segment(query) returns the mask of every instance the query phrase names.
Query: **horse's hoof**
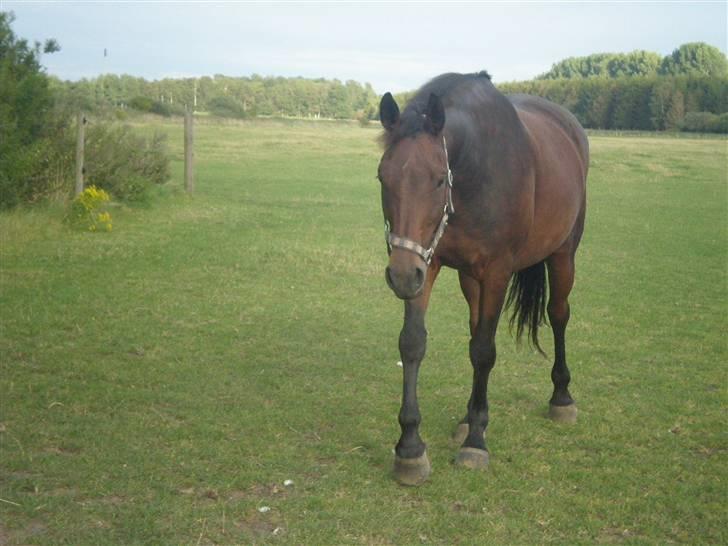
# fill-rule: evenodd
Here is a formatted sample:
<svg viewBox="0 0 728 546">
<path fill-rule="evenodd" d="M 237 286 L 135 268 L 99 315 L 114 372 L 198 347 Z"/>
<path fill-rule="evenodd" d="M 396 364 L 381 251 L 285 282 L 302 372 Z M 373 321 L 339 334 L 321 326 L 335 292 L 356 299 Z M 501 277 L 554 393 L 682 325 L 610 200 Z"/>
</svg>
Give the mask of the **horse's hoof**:
<svg viewBox="0 0 728 546">
<path fill-rule="evenodd" d="M 548 414 L 549 418 L 555 422 L 566 423 L 572 424 L 577 422 L 577 409 L 575 404 L 572 404 L 564 406 L 559 406 L 550 404 Z"/>
<path fill-rule="evenodd" d="M 431 473 L 431 466 L 425 450 L 421 456 L 414 458 L 402 458 L 395 455 L 394 470 L 394 474 L 395 478 L 400 484 L 410 486 L 417 486 L 422 484 Z"/>
<path fill-rule="evenodd" d="M 469 432 L 469 427 L 468 423 L 459 423 L 452 436 L 453 441 L 459 445 L 463 443 Z"/>
<path fill-rule="evenodd" d="M 488 467 L 489 461 L 489 451 L 470 447 L 461 447 L 455 460 L 455 464 L 474 469 L 484 469 Z"/>
</svg>

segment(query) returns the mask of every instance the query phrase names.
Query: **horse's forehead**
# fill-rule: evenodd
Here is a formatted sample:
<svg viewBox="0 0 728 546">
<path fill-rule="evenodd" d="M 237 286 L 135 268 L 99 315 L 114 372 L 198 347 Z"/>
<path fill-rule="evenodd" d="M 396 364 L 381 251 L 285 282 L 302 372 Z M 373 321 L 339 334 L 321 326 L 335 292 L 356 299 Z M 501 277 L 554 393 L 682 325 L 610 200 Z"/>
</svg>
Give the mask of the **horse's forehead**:
<svg viewBox="0 0 728 546">
<path fill-rule="evenodd" d="M 390 152 L 388 159 L 392 168 L 404 170 L 428 170 L 435 166 L 433 150 L 433 145 L 428 138 L 422 136 L 414 138 L 406 138 L 396 144 Z"/>
</svg>

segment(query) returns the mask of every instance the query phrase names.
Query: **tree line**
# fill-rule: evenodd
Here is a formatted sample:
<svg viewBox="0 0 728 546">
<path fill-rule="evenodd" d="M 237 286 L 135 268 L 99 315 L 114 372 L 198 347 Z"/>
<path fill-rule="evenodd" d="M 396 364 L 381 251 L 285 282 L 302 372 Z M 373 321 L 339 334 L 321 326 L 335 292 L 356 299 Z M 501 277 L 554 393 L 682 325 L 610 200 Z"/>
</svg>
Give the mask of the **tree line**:
<svg viewBox="0 0 728 546">
<path fill-rule="evenodd" d="M 728 60 L 719 49 L 703 43 L 682 44 L 666 57 L 646 50 L 623 53 L 603 53 L 565 59 L 557 63 L 546 73 L 530 81 L 502 83 L 498 87 L 505 93 L 527 93 L 541 96 L 567 107 L 586 128 L 632 130 L 680 130 L 728 133 Z M 216 76 L 152 81 L 127 75 L 107 75 L 68 83 L 51 77 L 51 86 L 60 102 L 93 111 L 109 109 L 132 109 L 166 115 L 181 114 L 186 107 L 224 117 L 243 118 L 261 116 L 273 116 L 369 120 L 377 118 L 378 97 L 370 84 L 336 80 L 253 76 L 247 77 Z M 399 95 L 403 103 L 414 93 L 406 92 Z"/>
<path fill-rule="evenodd" d="M 579 57 L 571 57 L 555 63 L 549 71 L 537 77 L 537 79 L 611 78 L 642 76 L 674 76 L 679 75 L 721 77 L 728 76 L 728 61 L 723 53 L 717 48 L 701 42 L 694 42 L 681 45 L 670 54 L 663 57 L 654 52 L 639 50 L 627 53 L 600 53 Z"/>
<path fill-rule="evenodd" d="M 645 76 L 604 79 L 594 78 L 549 80 L 543 79 L 502 84 L 498 88 L 505 93 L 525 93 L 544 97 L 565 107 L 573 113 L 584 127 L 595 129 L 640 130 L 682 130 L 700 132 L 728 133 L 728 77 L 682 75 L 678 76 Z"/>
<path fill-rule="evenodd" d="M 506 93 L 525 93 L 544 97 L 569 109 L 585 127 L 596 129 L 639 130 L 683 130 L 687 131 L 728 133 L 728 61 L 723 53 L 713 46 L 701 42 L 681 45 L 670 54 L 663 57 L 656 53 L 642 50 L 628 53 L 600 53 L 582 57 L 571 57 L 558 62 L 547 72 L 530 81 L 512 82 L 499 85 L 500 90 Z"/>
<path fill-rule="evenodd" d="M 277 116 L 340 119 L 368 119 L 376 116 L 378 97 L 370 84 L 362 84 L 351 80 L 344 82 L 337 80 L 253 76 L 247 77 L 231 77 L 222 75 L 150 81 L 135 76 L 107 74 L 96 78 L 70 82 L 52 78 L 52 86 L 61 101 L 91 111 L 113 108 L 125 109 L 130 108 L 164 115 L 181 114 L 187 108 L 225 117 L 242 118 L 261 116 Z"/>
</svg>

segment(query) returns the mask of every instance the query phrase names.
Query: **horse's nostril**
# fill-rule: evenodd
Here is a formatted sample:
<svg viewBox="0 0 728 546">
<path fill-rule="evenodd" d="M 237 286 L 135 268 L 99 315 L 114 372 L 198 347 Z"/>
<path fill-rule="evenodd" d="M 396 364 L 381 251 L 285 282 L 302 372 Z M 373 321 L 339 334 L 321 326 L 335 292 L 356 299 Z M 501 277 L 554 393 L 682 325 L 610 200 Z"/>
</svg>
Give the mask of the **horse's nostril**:
<svg viewBox="0 0 728 546">
<path fill-rule="evenodd" d="M 425 276 L 425 273 L 423 269 L 419 267 L 416 267 L 415 275 L 416 277 L 416 286 L 419 287 L 423 284 Z"/>
<path fill-rule="evenodd" d="M 388 286 L 392 289 L 393 289 L 393 284 L 391 275 L 391 271 L 390 267 L 386 267 L 385 270 L 385 279 L 387 283 Z"/>
</svg>

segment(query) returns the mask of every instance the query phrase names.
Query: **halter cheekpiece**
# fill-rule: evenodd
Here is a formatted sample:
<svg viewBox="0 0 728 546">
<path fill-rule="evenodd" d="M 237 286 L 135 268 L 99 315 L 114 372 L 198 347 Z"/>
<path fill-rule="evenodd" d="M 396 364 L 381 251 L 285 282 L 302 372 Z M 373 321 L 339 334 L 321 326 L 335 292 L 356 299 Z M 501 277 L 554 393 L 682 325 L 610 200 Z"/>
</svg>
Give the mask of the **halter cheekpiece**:
<svg viewBox="0 0 728 546">
<path fill-rule="evenodd" d="M 452 197 L 453 175 L 450 167 L 447 147 L 445 138 L 443 134 L 443 144 L 446 160 L 447 169 L 446 192 L 444 208 L 442 217 L 428 248 L 425 248 L 418 243 L 410 239 L 393 234 L 389 223 L 385 218 L 385 238 L 387 245 L 389 255 L 394 247 L 410 251 L 421 257 L 428 267 L 431 262 L 436 248 L 443 235 L 448 223 L 449 216 L 454 213 L 454 209 Z"/>
</svg>

